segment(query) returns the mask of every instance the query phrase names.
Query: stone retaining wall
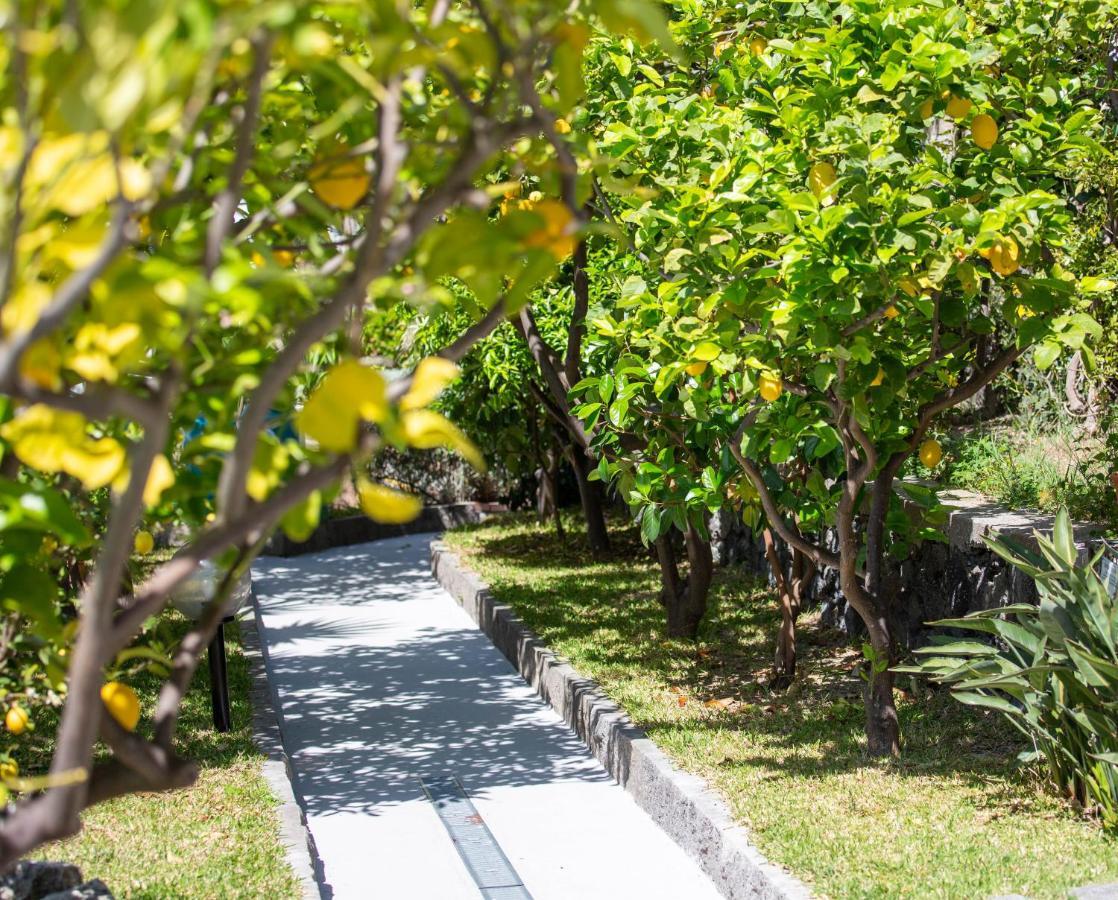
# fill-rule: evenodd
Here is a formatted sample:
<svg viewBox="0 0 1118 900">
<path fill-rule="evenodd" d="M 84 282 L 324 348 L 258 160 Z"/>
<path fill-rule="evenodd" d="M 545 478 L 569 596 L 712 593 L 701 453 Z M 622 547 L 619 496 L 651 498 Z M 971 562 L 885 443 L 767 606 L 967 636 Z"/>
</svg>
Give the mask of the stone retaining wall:
<svg viewBox="0 0 1118 900">
<path fill-rule="evenodd" d="M 1037 596 L 1034 582 L 993 553 L 981 539 L 993 531 L 1032 544 L 1034 529 L 1046 534 L 1052 530 L 1053 516 L 1009 510 L 994 505 L 988 497 L 965 491 L 941 491 L 940 498 L 950 509 L 946 543 L 928 541 L 914 549 L 908 558 L 888 568 L 885 583 L 898 601 L 897 640 L 908 649 L 926 644 L 933 631 L 925 623 L 938 619 L 963 616 L 971 612 L 1005 606 L 1014 602 L 1034 602 Z M 761 536 L 750 531 L 732 513 L 721 512 L 711 519 L 711 533 L 715 562 L 721 565 L 741 565 L 758 574 L 770 574 Z M 823 621 L 857 638 L 865 632 L 858 615 L 847 605 L 838 584 L 838 571 L 826 568 L 816 576 L 806 596 L 811 607 L 821 608 Z M 1076 526 L 1076 537 L 1085 554 L 1096 526 L 1084 524 Z M 782 559 L 788 562 L 788 549 L 778 541 Z M 838 549 L 832 533 L 828 534 L 830 549 Z"/>
<path fill-rule="evenodd" d="M 464 524 L 480 522 L 485 516 L 499 508 L 491 504 L 471 502 L 425 507 L 418 518 L 406 524 L 390 525 L 375 522 L 363 515 L 348 516 L 325 520 L 306 542 L 295 542 L 278 531 L 267 543 L 262 555 L 286 558 L 326 550 L 334 547 L 345 546 L 412 534 L 439 532 Z"/>
</svg>

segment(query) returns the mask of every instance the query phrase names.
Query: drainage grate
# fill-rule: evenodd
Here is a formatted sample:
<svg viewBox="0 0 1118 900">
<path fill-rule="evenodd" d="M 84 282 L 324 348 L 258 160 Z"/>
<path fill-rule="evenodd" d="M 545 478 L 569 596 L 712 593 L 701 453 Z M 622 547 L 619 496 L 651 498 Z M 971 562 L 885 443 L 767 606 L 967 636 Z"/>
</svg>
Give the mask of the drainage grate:
<svg viewBox="0 0 1118 900">
<path fill-rule="evenodd" d="M 445 826 L 463 862 L 480 889 L 485 900 L 532 900 L 531 896 L 455 776 L 421 780 L 425 794 L 434 805 L 437 813 Z"/>
</svg>

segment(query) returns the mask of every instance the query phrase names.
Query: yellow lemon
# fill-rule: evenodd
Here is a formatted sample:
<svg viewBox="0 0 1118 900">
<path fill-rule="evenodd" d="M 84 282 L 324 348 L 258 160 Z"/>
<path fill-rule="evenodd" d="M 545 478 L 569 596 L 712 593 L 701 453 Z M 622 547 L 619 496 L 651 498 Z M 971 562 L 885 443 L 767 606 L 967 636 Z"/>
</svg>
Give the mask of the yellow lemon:
<svg viewBox="0 0 1118 900">
<path fill-rule="evenodd" d="M 766 40 L 760 37 L 756 37 L 749 43 L 750 50 L 754 56 L 762 56 L 766 50 L 768 45 Z"/>
<path fill-rule="evenodd" d="M 134 690 L 129 686 L 120 682 L 108 682 L 102 686 L 100 694 L 102 701 L 112 717 L 123 728 L 128 731 L 133 731 L 139 722 L 140 714 L 140 702 Z"/>
<path fill-rule="evenodd" d="M 316 195 L 326 203 L 338 209 L 347 210 L 354 208 L 363 200 L 369 189 L 370 179 L 363 158 L 343 157 L 316 162 L 312 167 L 309 174 L 309 181 Z M 335 148 L 341 153 L 345 153 L 345 147 Z"/>
<path fill-rule="evenodd" d="M 888 319 L 894 319 L 900 315 L 899 311 L 894 305 L 890 305 L 883 313 L 884 317 Z"/>
<path fill-rule="evenodd" d="M 942 460 L 943 456 L 943 452 L 942 447 L 938 441 L 934 439 L 929 439 L 922 444 L 919 450 L 919 459 L 924 466 L 930 469 L 937 467 Z"/>
<path fill-rule="evenodd" d="M 919 108 L 919 113 L 922 120 L 930 119 L 933 115 L 934 110 L 933 101 L 929 99 L 923 102 Z"/>
<path fill-rule="evenodd" d="M 19 773 L 19 767 L 17 762 L 13 760 L 9 760 L 4 762 L 0 762 L 0 779 L 12 779 L 18 777 Z"/>
<path fill-rule="evenodd" d="M 707 369 L 709 364 L 704 361 L 690 363 L 686 368 L 687 374 L 696 377 L 703 375 Z"/>
<path fill-rule="evenodd" d="M 572 254 L 578 242 L 578 238 L 571 228 L 573 217 L 568 207 L 560 201 L 544 199 L 534 203 L 527 207 L 531 212 L 543 219 L 544 225 L 524 238 L 524 242 L 527 246 L 548 249 L 560 262 Z"/>
<path fill-rule="evenodd" d="M 980 250 L 979 253 L 990 262 L 991 268 L 998 274 L 1002 276 L 1009 276 L 1019 269 L 1019 247 L 1014 239 L 1010 236 L 998 235 L 990 247 Z"/>
<path fill-rule="evenodd" d="M 762 398 L 769 402 L 773 402 L 779 399 L 783 392 L 783 384 L 780 375 L 764 374 L 759 378 L 759 391 Z"/>
<path fill-rule="evenodd" d="M 831 196 L 824 196 L 829 188 L 833 185 L 836 179 L 836 171 L 831 163 L 824 162 L 814 164 L 809 171 L 808 184 L 812 193 L 826 205 L 834 201 Z"/>
<path fill-rule="evenodd" d="M 952 95 L 947 103 L 946 108 L 947 115 L 956 120 L 960 120 L 965 118 L 973 107 L 973 103 L 969 99 Z"/>
<path fill-rule="evenodd" d="M 147 555 L 154 549 L 154 539 L 150 532 L 142 530 L 136 533 L 134 540 L 134 551 L 139 555 Z"/>
<path fill-rule="evenodd" d="M 5 724 L 8 730 L 14 735 L 18 735 L 24 732 L 29 724 L 30 718 L 26 710 L 17 704 L 10 707 L 7 712 L 5 718 Z"/>
<path fill-rule="evenodd" d="M 883 384 L 885 377 L 885 371 L 880 367 L 875 377 L 870 384 L 871 387 L 877 387 Z"/>
<path fill-rule="evenodd" d="M 283 267 L 288 268 L 293 267 L 295 260 L 295 253 L 289 250 L 274 250 L 273 257 L 278 264 Z"/>
<path fill-rule="evenodd" d="M 997 141 L 999 132 L 997 124 L 992 117 L 986 114 L 977 115 L 971 125 L 971 132 L 974 142 L 981 148 L 985 150 L 991 149 Z"/>
</svg>

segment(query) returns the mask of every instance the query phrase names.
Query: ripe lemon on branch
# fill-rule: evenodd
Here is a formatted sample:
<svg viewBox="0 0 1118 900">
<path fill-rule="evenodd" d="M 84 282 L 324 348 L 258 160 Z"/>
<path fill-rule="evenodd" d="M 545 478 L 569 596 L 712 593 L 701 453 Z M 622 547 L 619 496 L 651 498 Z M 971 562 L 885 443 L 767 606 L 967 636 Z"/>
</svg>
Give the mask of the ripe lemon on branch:
<svg viewBox="0 0 1118 900">
<path fill-rule="evenodd" d="M 370 179 L 363 159 L 345 155 L 348 149 L 343 145 L 334 148 L 335 152 L 328 158 L 317 161 L 310 170 L 309 175 L 310 184 L 316 195 L 326 203 L 340 210 L 350 210 L 357 206 L 365 197 L 369 189 Z"/>
<path fill-rule="evenodd" d="M 920 461 L 926 468 L 933 469 L 939 465 L 943 457 L 943 452 L 942 447 L 938 441 L 934 439 L 929 439 L 922 444 L 919 451 L 919 457 Z"/>
<path fill-rule="evenodd" d="M 999 133 L 998 127 L 994 119 L 986 114 L 979 114 L 971 124 L 971 132 L 974 142 L 983 150 L 990 150 L 997 141 Z"/>
<path fill-rule="evenodd" d="M 959 120 L 966 118 L 973 107 L 972 101 L 964 97 L 958 97 L 952 94 L 946 105 L 946 112 L 952 119 Z"/>
<path fill-rule="evenodd" d="M 154 549 L 154 539 L 151 533 L 145 530 L 141 530 L 135 535 L 134 542 L 134 549 L 137 555 L 147 555 Z"/>
<path fill-rule="evenodd" d="M 762 375 L 759 380 L 759 391 L 762 398 L 769 402 L 774 402 L 780 398 L 783 392 L 783 385 L 782 378 L 777 374 L 767 373 Z"/>
<path fill-rule="evenodd" d="M 5 724 L 8 730 L 14 735 L 19 735 L 25 731 L 30 721 L 30 717 L 26 710 L 17 704 L 10 706 L 5 717 Z"/>
<path fill-rule="evenodd" d="M 123 728 L 128 731 L 134 731 L 140 719 L 140 704 L 138 696 L 131 687 L 120 682 L 112 681 L 103 685 L 100 692 L 102 701 L 112 717 Z"/>
</svg>

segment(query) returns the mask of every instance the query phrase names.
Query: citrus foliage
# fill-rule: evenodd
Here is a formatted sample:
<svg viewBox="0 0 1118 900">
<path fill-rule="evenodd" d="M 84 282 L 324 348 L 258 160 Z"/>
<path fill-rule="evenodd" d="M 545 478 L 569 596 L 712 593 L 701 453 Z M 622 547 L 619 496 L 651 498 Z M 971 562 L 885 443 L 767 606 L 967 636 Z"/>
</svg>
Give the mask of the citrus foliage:
<svg viewBox="0 0 1118 900">
<path fill-rule="evenodd" d="M 880 591 L 884 547 L 903 555 L 909 541 L 938 534 L 934 498 L 914 487 L 905 492 L 927 515 L 908 516 L 891 483 L 911 452 L 936 462 L 936 445 L 925 443 L 939 413 L 972 395 L 1027 351 L 1043 367 L 1101 331 L 1087 311 L 1092 293 L 1112 288 L 1093 272 L 1072 269 L 1065 247 L 1074 236 L 1072 198 L 1078 188 L 1074 174 L 1105 156 L 1097 106 L 1104 59 L 1082 62 L 1082 46 L 1105 47 L 1112 9 L 1104 4 L 817 3 L 788 8 L 760 2 L 741 5 L 685 2 L 674 35 L 693 52 L 688 66 L 646 56 L 621 40 L 596 49 L 597 104 L 575 123 L 595 134 L 614 218 L 632 246 L 626 262 L 601 267 L 614 293 L 592 319 L 598 334 L 621 357 L 615 381 L 585 384 L 582 410 L 607 445 L 648 421 L 644 410 L 659 409 L 674 418 L 663 434 L 707 432 L 709 445 L 729 449 L 752 489 L 728 494 L 745 504 L 760 502 L 786 539 L 841 570 L 844 593 L 870 627 L 873 668 L 881 677 L 894 650 L 886 627 L 891 599 Z M 641 493 L 659 511 L 676 476 L 657 456 L 624 470 L 626 488 L 643 475 L 656 489 Z M 838 527 L 836 554 L 811 537 L 822 523 Z M 863 509 L 870 513 L 864 533 L 852 525 Z M 808 466 L 800 477 L 788 478 L 791 464 Z"/>
<path fill-rule="evenodd" d="M 498 16 L 479 3 L 331 4 L 294 0 L 252 3 L 142 1 L 110 4 L 14 3 L 3 6 L 5 79 L 0 88 L 0 168 L 4 197 L 0 223 L 0 390 L 11 401 L 3 408 L 0 548 L 5 622 L 4 687 L 12 736 L 32 726 L 37 704 L 65 703 L 50 790 L 0 827 L 0 863 L 74 829 L 83 806 L 124 791 L 184 786 L 196 770 L 172 752 L 178 705 L 232 587 L 275 526 L 306 537 L 339 477 L 355 468 L 363 509 L 382 521 L 402 522 L 419 513 L 420 501 L 361 478 L 361 465 L 382 447 L 450 447 L 480 466 L 480 454 L 458 428 L 429 407 L 458 373 L 452 362 L 432 358 L 393 383 L 362 358 L 361 325 L 369 308 L 445 301 L 448 278 L 468 287 L 466 315 L 477 316 L 498 302 L 513 311 L 570 251 L 579 222 L 563 203 L 551 133 L 582 93 L 581 62 L 592 16 L 643 38 L 667 36 L 655 7 L 630 0 L 570 3 L 534 0 Z M 177 649 L 130 645 L 186 577 L 212 558 L 224 571 L 215 601 Z M 127 735 L 138 723 L 129 687 L 104 675 L 144 659 L 168 675 L 148 740 Z M 512 169 L 533 173 L 548 199 L 492 217 L 485 207 L 501 195 L 487 175 Z M 132 584 L 127 557 L 152 552 L 155 532 L 174 527 L 187 543 Z M 115 761 L 92 768 L 92 745 L 99 732 L 119 754 Z"/>
</svg>

